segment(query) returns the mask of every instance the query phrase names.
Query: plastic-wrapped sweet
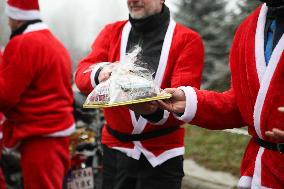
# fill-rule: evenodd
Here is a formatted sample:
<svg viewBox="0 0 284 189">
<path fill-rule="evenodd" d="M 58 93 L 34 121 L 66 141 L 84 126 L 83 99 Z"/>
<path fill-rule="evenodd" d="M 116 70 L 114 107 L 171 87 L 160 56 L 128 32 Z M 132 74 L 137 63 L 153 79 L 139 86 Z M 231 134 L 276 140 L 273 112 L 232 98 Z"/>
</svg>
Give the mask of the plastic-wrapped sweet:
<svg viewBox="0 0 284 189">
<path fill-rule="evenodd" d="M 95 90 L 92 91 L 89 95 L 86 101 L 87 104 L 99 103 L 104 104 L 104 103 L 108 103 L 110 99 L 109 94 L 109 92 L 110 80 L 106 80 L 108 81 L 103 82 L 96 86 Z"/>
<path fill-rule="evenodd" d="M 87 99 L 86 104 L 110 104 L 122 102 L 128 102 L 134 100 L 147 98 L 156 96 L 160 94 L 160 89 L 155 83 L 153 77 L 153 72 L 146 68 L 145 64 L 138 60 L 137 56 L 142 49 L 138 47 L 131 53 L 126 56 L 124 60 L 120 61 L 112 72 L 111 76 L 107 81 L 103 82 L 96 86 L 94 90 L 90 94 Z"/>
</svg>

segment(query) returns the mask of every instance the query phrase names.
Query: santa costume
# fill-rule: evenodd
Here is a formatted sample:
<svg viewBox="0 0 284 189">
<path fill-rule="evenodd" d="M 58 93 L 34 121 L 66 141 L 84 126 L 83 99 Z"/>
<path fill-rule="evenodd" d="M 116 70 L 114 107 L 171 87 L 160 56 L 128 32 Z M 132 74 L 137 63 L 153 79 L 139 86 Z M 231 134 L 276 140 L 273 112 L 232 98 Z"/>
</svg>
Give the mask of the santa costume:
<svg viewBox="0 0 284 189">
<path fill-rule="evenodd" d="M 9 19 L 14 20 L 23 21 L 22 25 L 12 32 L 11 38 L 4 51 L 3 62 L 0 66 L 0 111 L 4 112 L 7 119 L 4 124 L 3 133 L 3 140 L 4 146 L 8 149 L 13 149 L 17 148 L 21 153 L 21 163 L 23 174 L 25 188 L 61 188 L 64 175 L 68 168 L 70 160 L 68 146 L 69 148 L 69 136 L 75 129 L 74 122 L 72 114 L 73 110 L 73 93 L 71 87 L 71 61 L 68 53 L 61 43 L 56 39 L 41 20 L 39 9 L 39 5 L 37 0 L 8 0 L 6 10 Z"/>
<path fill-rule="evenodd" d="M 265 3 L 245 20 L 239 27 L 236 33 L 230 55 L 230 67 L 232 75 L 231 86 L 231 90 L 222 93 L 200 90 L 190 87 L 183 87 L 186 97 L 186 107 L 184 115 L 180 117 L 181 120 L 207 128 L 212 129 L 224 129 L 248 126 L 248 131 L 252 138 L 248 145 L 244 155 L 241 167 L 241 177 L 238 186 L 240 188 L 250 188 L 254 189 L 265 188 L 281 189 L 284 185 L 284 163 L 283 144 L 277 144 L 277 141 L 266 136 L 265 132 L 270 131 L 274 128 L 284 130 L 284 115 L 278 111 L 278 107 L 284 106 L 284 76 L 284 37 L 283 34 L 273 51 L 270 60 L 266 65 L 264 49 L 265 30 L 265 25 L 268 8 Z"/>
</svg>

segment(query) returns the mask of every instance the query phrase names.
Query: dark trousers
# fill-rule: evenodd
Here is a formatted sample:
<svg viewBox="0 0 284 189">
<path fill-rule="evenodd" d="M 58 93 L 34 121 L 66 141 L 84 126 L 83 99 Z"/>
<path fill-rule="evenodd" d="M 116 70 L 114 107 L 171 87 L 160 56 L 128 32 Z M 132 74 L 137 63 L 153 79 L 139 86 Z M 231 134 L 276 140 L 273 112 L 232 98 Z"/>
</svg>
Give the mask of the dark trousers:
<svg viewBox="0 0 284 189">
<path fill-rule="evenodd" d="M 141 154 L 140 160 L 136 160 L 119 151 L 104 146 L 104 153 L 103 164 L 104 168 L 103 173 L 103 189 L 181 189 L 181 185 L 182 179 L 184 175 L 183 168 L 183 156 L 180 156 L 173 158 L 154 168 L 153 168 L 144 155 Z"/>
</svg>

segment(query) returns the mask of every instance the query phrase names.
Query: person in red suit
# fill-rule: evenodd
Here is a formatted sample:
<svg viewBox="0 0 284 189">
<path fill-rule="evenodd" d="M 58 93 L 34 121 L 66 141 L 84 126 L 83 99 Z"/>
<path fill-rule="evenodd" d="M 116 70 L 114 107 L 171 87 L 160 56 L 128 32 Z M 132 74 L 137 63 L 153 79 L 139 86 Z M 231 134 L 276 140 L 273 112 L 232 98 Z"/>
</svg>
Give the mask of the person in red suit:
<svg viewBox="0 0 284 189">
<path fill-rule="evenodd" d="M 88 94 L 102 81 L 108 79 L 116 62 L 122 60 L 135 46 L 140 45 L 142 52 L 139 56 L 143 62 L 147 63 L 149 67 L 155 71 L 155 81 L 161 88 L 182 86 L 187 85 L 192 85 L 199 89 L 201 81 L 201 75 L 203 67 L 204 55 L 202 40 L 196 32 L 181 25 L 171 19 L 168 7 L 164 4 L 164 0 L 127 0 L 129 11 L 129 19 L 124 21 L 120 21 L 107 25 L 101 32 L 93 44 L 91 53 L 79 63 L 75 76 L 76 83 L 81 92 Z M 104 151 L 103 164 L 104 168 L 103 179 L 103 188 L 108 189 L 112 188 L 123 189 L 127 188 L 132 189 L 148 189 L 163 188 L 176 189 L 181 188 L 181 182 L 184 175 L 183 170 L 184 138 L 184 129 L 179 126 L 183 123 L 173 117 L 169 112 L 159 109 L 149 109 L 138 114 L 130 110 L 126 107 L 104 109 L 105 118 L 107 123 L 103 129 L 102 141 L 104 145 Z"/>
<path fill-rule="evenodd" d="M 2 124 L 4 123 L 5 119 L 4 115 L 2 115 L 4 114 L 0 112 L 0 159 L 1 161 L 2 153 L 2 149 L 3 151 L 2 144 L 3 133 L 2 131 L 3 127 L 2 129 L 3 125 Z M 7 188 L 4 175 L 3 172 L 3 171 L 0 166 L 0 189 L 5 189 Z M 0 51 L 0 66 L 1 64 L 3 59 L 2 55 L 3 57 L 1 50 Z"/>
<path fill-rule="evenodd" d="M 54 36 L 47 27 L 41 20 L 38 1 L 36 0 L 8 0 L 6 7 L 6 13 L 9 18 L 9 23 L 12 33 L 3 55 L 3 61 L 0 65 L 0 111 L 4 113 L 6 117 L 3 127 L 3 145 L 8 150 L 18 149 L 21 154 L 21 165 L 24 181 L 24 188 L 31 189 L 58 189 L 62 188 L 63 180 L 65 174 L 69 168 L 70 163 L 69 144 L 69 135 L 73 132 L 75 128 L 73 116 L 73 94 L 71 86 L 72 71 L 71 66 L 71 61 L 68 52 L 64 47 Z"/>
<path fill-rule="evenodd" d="M 182 87 L 178 89 L 166 89 L 165 91 L 173 94 L 173 98 L 168 101 L 160 101 L 160 104 L 163 108 L 176 113 L 176 117 L 186 122 L 210 129 L 227 129 L 248 126 L 248 132 L 252 136 L 244 155 L 241 167 L 241 177 L 238 184 L 239 188 L 246 189 L 267 188 L 282 189 L 284 185 L 284 116 L 283 112 L 284 100 L 284 34 L 284 0 L 262 0 L 266 2 L 256 9 L 252 14 L 248 16 L 238 28 L 232 46 L 230 57 L 231 81 L 231 88 L 227 91 L 220 93 L 203 90 L 199 90 L 193 87 Z"/>
</svg>

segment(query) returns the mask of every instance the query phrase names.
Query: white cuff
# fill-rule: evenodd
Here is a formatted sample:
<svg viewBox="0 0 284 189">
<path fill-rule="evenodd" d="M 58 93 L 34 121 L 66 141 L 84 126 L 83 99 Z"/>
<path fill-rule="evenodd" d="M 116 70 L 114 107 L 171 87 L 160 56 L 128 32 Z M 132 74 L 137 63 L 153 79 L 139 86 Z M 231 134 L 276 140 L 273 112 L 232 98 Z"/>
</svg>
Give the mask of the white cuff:
<svg viewBox="0 0 284 189">
<path fill-rule="evenodd" d="M 94 66 L 90 75 L 90 79 L 92 87 L 95 88 L 97 84 L 95 82 L 95 76 L 97 72 L 100 68 L 105 66 L 109 64 L 109 62 L 101 62 L 103 63 L 99 63 Z"/>
<path fill-rule="evenodd" d="M 161 125 L 165 124 L 169 117 L 170 113 L 171 112 L 167 112 L 169 111 L 164 110 L 163 118 L 158 122 L 153 122 L 147 121 L 153 125 Z"/>
<path fill-rule="evenodd" d="M 248 176 L 242 176 L 239 181 L 237 187 L 238 185 L 238 189 L 250 189 L 251 187 L 252 181 L 252 177 Z"/>
<path fill-rule="evenodd" d="M 180 117 L 179 115 L 175 114 L 174 115 L 177 119 L 187 123 L 191 122 L 194 118 L 196 114 L 197 110 L 197 95 L 195 91 L 192 87 L 179 87 L 179 89 L 183 90 L 185 94 L 186 98 L 186 105 L 184 114 Z"/>
</svg>

